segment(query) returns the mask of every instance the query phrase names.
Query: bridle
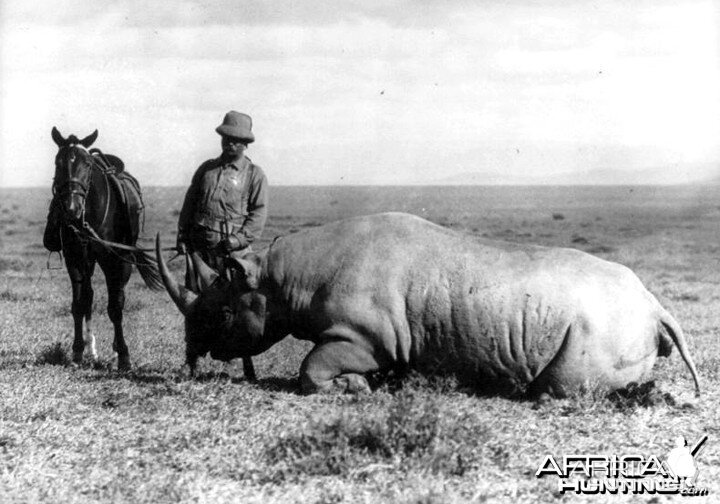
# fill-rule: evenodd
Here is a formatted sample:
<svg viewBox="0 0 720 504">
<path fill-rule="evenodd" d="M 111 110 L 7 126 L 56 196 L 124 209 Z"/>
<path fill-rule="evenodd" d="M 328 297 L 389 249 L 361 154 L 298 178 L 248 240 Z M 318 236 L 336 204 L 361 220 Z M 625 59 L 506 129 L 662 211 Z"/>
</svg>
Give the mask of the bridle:
<svg viewBox="0 0 720 504">
<path fill-rule="evenodd" d="M 74 159 L 64 161 L 67 171 L 67 179 L 60 184 L 53 183 L 52 190 L 53 198 L 64 198 L 76 195 L 80 198 L 81 211 L 79 220 L 85 226 L 89 225 L 85 222 L 86 200 L 89 192 L 92 179 L 92 169 L 98 169 L 102 173 L 104 177 L 107 195 L 105 209 L 99 227 L 104 224 L 109 212 L 110 199 L 109 194 L 110 188 L 106 170 L 96 164 L 95 160 L 85 147 L 80 144 L 71 144 L 65 147 L 68 149 L 77 148 L 86 152 L 88 157 L 83 160 L 81 164 L 76 166 L 75 174 L 73 173 Z M 66 218 L 68 217 L 69 212 L 62 200 L 60 205 Z M 87 182 L 77 175 L 79 173 L 84 173 L 87 166 Z"/>
<path fill-rule="evenodd" d="M 116 188 L 111 186 L 110 177 L 123 169 L 113 165 L 99 149 L 88 149 L 98 137 L 97 130 L 86 138 L 78 139 L 74 134 L 65 139 L 56 127 L 52 128 L 52 137 L 59 150 L 56 156 L 55 171 L 52 187 L 53 200 L 51 204 L 51 211 L 56 211 L 60 226 L 59 232 L 61 245 L 60 255 L 65 249 L 63 242 L 64 230 L 72 234 L 81 246 L 83 258 L 87 264 L 90 242 L 96 244 L 116 256 L 119 260 L 142 267 L 151 264 L 154 259 L 148 255 L 156 249 L 144 249 L 131 245 L 111 241 L 104 238 L 106 231 L 106 224 L 110 211 L 111 199 Z M 105 208 L 99 223 L 86 221 L 86 205 L 92 189 L 91 185 L 94 179 L 92 170 L 98 170 L 103 176 L 105 188 Z M 122 183 L 113 179 L 114 187 Z M 79 206 L 79 213 L 74 210 L 75 203 Z M 178 250 L 174 247 L 160 250 Z M 101 188 L 94 188 L 100 195 Z M 131 253 L 130 257 L 120 251 Z M 177 253 L 173 259 L 181 255 Z"/>
</svg>

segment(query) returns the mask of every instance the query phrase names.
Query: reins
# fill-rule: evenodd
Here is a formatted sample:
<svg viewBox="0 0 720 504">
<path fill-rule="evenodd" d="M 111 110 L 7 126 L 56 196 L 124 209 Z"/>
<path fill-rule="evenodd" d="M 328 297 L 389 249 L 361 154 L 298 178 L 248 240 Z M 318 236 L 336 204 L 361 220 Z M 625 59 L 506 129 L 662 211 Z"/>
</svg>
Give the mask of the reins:
<svg viewBox="0 0 720 504">
<path fill-rule="evenodd" d="M 84 245 L 89 241 L 94 242 L 102 246 L 121 260 L 136 266 L 140 266 L 138 262 L 129 259 L 117 252 L 120 250 L 132 253 L 141 253 L 146 254 L 155 252 L 155 248 L 144 248 L 111 241 L 101 238 L 95 230 L 85 219 L 86 201 L 92 179 L 92 173 L 86 185 L 81 178 L 72 176 L 68 165 L 68 180 L 61 185 L 52 185 L 53 196 L 69 194 L 78 194 L 83 200 L 83 206 L 80 220 L 82 228 L 72 222 L 63 222 L 62 225 L 73 231 L 80 242 Z M 88 151 L 81 146 L 91 157 L 90 170 L 97 169 L 103 174 L 107 197 L 104 211 L 100 226 L 104 224 L 109 214 L 111 188 L 108 179 L 108 174 L 117 172 L 116 168 L 111 164 L 99 149 L 92 149 Z M 176 247 L 161 248 L 161 251 L 174 251 L 178 253 L 168 261 L 172 261 L 181 255 Z M 55 269 L 50 267 L 50 258 L 53 252 L 49 253 L 47 261 L 47 269 Z"/>
<path fill-rule="evenodd" d="M 83 228 L 87 233 L 83 235 L 90 240 L 100 244 L 107 248 L 118 249 L 134 252 L 155 252 L 155 248 L 144 248 L 135 246 L 131 246 L 103 239 L 96 232 L 87 222 L 83 222 Z M 75 226 L 70 224 L 68 225 L 76 234 L 80 235 L 81 231 Z M 162 251 L 177 251 L 177 247 L 167 247 L 159 249 Z"/>
<path fill-rule="evenodd" d="M 155 248 L 145 248 L 123 244 L 103 239 L 97 233 L 87 222 L 83 222 L 82 230 L 73 224 L 63 224 L 75 233 L 81 241 L 89 241 L 97 243 L 102 246 L 122 261 L 137 266 L 141 265 L 138 262 L 131 260 L 117 252 L 117 249 L 133 253 L 151 253 L 155 252 Z M 177 254 L 167 261 L 171 262 L 182 254 L 178 251 L 177 247 L 167 247 L 159 249 L 162 251 L 173 251 Z M 53 252 L 49 252 L 47 263 L 47 269 L 59 269 L 50 267 L 50 258 Z M 58 252 L 60 255 L 62 258 L 62 252 Z"/>
</svg>

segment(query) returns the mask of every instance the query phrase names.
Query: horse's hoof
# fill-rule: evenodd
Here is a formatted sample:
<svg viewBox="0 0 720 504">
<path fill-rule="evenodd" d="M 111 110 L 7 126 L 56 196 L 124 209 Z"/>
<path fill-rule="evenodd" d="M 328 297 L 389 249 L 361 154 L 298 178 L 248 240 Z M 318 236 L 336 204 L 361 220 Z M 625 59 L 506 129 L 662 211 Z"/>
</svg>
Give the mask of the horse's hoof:
<svg viewBox="0 0 720 504">
<path fill-rule="evenodd" d="M 127 372 L 131 370 L 131 366 L 129 358 L 119 358 L 118 363 L 118 370 L 123 372 Z"/>
<path fill-rule="evenodd" d="M 73 353 L 72 362 L 76 365 L 81 365 L 83 361 L 83 353 L 81 352 L 75 352 Z"/>
</svg>

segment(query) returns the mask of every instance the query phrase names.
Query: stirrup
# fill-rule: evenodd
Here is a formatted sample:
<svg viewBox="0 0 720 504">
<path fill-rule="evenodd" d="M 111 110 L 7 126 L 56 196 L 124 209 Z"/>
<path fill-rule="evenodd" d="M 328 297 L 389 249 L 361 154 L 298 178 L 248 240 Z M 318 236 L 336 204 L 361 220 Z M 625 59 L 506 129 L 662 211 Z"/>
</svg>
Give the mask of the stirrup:
<svg viewBox="0 0 720 504">
<path fill-rule="evenodd" d="M 63 269 L 62 262 L 63 258 L 62 253 L 61 251 L 49 251 L 46 263 L 46 268 L 49 270 L 59 270 Z M 59 258 L 60 262 L 60 266 L 58 267 L 51 267 L 51 258 L 53 254 L 57 254 Z"/>
</svg>

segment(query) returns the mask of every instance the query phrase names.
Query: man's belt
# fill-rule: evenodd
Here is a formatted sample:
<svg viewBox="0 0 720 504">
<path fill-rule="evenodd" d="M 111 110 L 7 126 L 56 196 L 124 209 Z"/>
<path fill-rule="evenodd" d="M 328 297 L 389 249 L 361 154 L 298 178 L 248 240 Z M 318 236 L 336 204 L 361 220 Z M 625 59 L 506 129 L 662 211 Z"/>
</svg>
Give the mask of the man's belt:
<svg viewBox="0 0 720 504">
<path fill-rule="evenodd" d="M 245 217 L 240 217 L 236 219 L 231 219 L 221 218 L 205 214 L 206 215 L 200 214 L 194 219 L 194 226 L 209 229 L 214 231 L 221 232 L 224 230 L 225 226 L 229 226 L 232 232 L 237 228 L 241 228 Z"/>
</svg>

